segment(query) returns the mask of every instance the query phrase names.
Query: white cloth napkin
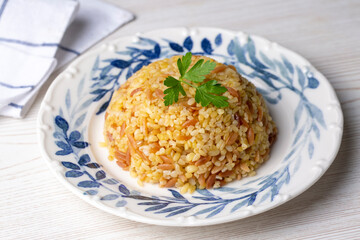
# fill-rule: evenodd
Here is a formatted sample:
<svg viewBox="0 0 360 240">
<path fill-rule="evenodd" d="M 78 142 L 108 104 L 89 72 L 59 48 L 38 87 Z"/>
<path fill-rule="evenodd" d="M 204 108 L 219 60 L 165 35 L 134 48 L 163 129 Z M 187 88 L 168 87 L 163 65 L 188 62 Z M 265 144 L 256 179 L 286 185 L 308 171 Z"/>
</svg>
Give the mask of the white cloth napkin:
<svg viewBox="0 0 360 240">
<path fill-rule="evenodd" d="M 133 19 L 133 15 L 129 12 L 107 3 L 99 0 L 81 0 L 77 1 L 71 0 L 0 0 L 0 115 L 20 118 L 24 116 L 29 109 L 42 85 L 56 67 L 61 67 L 91 46 L 124 24 Z"/>
</svg>

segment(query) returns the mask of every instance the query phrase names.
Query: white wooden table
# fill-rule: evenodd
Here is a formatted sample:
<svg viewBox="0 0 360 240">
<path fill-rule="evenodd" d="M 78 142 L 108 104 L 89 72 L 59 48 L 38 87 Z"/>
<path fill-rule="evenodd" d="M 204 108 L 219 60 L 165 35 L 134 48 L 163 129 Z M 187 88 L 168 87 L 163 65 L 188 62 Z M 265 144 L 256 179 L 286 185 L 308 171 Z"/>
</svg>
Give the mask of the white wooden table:
<svg viewBox="0 0 360 240">
<path fill-rule="evenodd" d="M 331 167 L 319 181 L 304 193 L 284 205 L 262 214 L 242 220 L 214 226 L 194 228 L 179 228 L 155 226 L 134 222 L 111 215 L 85 203 L 60 184 L 50 172 L 40 154 L 36 132 L 36 119 L 40 104 L 51 81 L 57 76 L 58 72 L 53 74 L 48 84 L 44 86 L 34 105 L 24 120 L 0 118 L 0 239 L 129 239 L 323 239 L 360 239 L 360 1 L 316 1 L 312 0 L 292 1 L 275 0 L 271 1 L 238 1 L 200 1 L 188 0 L 168 1 L 162 0 L 120 1 L 112 0 L 113 3 L 129 10 L 136 14 L 136 20 L 118 30 L 102 42 L 122 36 L 134 34 L 139 31 L 147 31 L 165 27 L 192 26 L 210 26 L 244 31 L 248 33 L 261 35 L 301 54 L 328 78 L 340 98 L 345 118 L 344 134 L 341 148 L 337 157 Z"/>
</svg>

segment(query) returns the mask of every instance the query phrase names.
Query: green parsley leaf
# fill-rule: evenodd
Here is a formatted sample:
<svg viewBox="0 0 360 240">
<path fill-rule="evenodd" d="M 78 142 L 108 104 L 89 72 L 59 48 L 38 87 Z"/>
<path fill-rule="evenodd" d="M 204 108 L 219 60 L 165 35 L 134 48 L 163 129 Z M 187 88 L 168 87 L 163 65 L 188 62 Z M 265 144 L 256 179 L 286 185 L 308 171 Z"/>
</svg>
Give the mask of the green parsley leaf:
<svg viewBox="0 0 360 240">
<path fill-rule="evenodd" d="M 206 61 L 206 62 L 202 59 L 196 62 L 190 70 L 187 70 L 191 64 L 192 60 L 191 61 L 192 55 L 189 51 L 186 55 L 178 59 L 177 64 L 179 70 L 180 76 L 179 80 L 169 75 L 164 81 L 164 85 L 168 87 L 164 92 L 164 104 L 168 106 L 178 101 L 179 96 L 180 92 L 184 97 L 187 94 L 181 84 L 183 83 L 188 85 L 196 89 L 195 98 L 195 102 L 200 103 L 204 107 L 209 105 L 211 103 L 215 106 L 220 108 L 222 107 L 226 107 L 230 104 L 227 102 L 228 98 L 224 96 L 219 96 L 228 90 L 220 84 L 215 80 L 211 80 L 199 86 L 197 85 L 193 85 L 193 83 L 202 83 L 205 79 L 205 75 L 209 74 L 216 66 L 216 62 Z"/>
<path fill-rule="evenodd" d="M 197 103 L 201 103 L 202 106 L 205 107 L 210 103 L 219 108 L 223 107 L 227 107 L 229 105 L 227 101 L 229 99 L 227 98 L 228 97 L 215 95 L 216 94 L 221 94 L 227 91 L 227 89 L 219 84 L 216 80 L 212 80 L 198 87 L 195 94 L 195 100 Z"/>
<path fill-rule="evenodd" d="M 191 63 L 192 54 L 193 53 L 189 52 L 187 54 L 180 59 L 180 58 L 178 59 L 177 64 L 181 77 L 183 77 L 189 67 Z"/>
<path fill-rule="evenodd" d="M 214 68 L 215 68 L 216 64 L 215 62 L 210 62 L 209 60 L 204 63 L 203 64 L 204 60 L 202 59 L 200 59 L 189 71 L 185 73 L 184 78 L 193 82 L 198 83 L 203 82 L 204 78 L 205 80 L 205 75 L 209 74 Z"/>
<path fill-rule="evenodd" d="M 178 101 L 178 97 L 180 92 L 183 96 L 186 96 L 186 94 L 182 86 L 180 81 L 171 76 L 168 76 L 164 82 L 164 83 L 168 88 L 164 92 L 165 96 L 164 97 L 164 102 L 165 106 L 168 106 L 173 104 L 173 103 Z"/>
<path fill-rule="evenodd" d="M 211 80 L 207 82 L 198 87 L 198 88 L 203 89 L 208 92 L 213 94 L 217 94 L 219 95 L 225 93 L 227 90 L 228 89 L 224 87 L 215 80 Z"/>
</svg>

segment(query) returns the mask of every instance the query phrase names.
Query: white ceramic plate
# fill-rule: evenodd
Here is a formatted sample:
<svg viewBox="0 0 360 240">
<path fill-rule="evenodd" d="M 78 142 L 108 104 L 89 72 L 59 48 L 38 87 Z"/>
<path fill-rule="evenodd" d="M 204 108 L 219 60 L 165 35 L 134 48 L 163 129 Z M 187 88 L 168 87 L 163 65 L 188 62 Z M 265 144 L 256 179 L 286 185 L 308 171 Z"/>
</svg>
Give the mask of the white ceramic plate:
<svg viewBox="0 0 360 240">
<path fill-rule="evenodd" d="M 118 39 L 80 57 L 58 76 L 49 89 L 41 106 L 38 118 L 39 141 L 43 156 L 51 169 L 64 184 L 77 195 L 91 204 L 110 213 L 133 220 L 153 224 L 175 226 L 195 226 L 216 224 L 240 219 L 266 211 L 284 203 L 303 192 L 316 182 L 328 168 L 337 154 L 341 140 L 343 127 L 343 115 L 337 98 L 327 79 L 301 56 L 263 38 L 242 33 L 210 28 L 170 28 Z M 112 94 L 126 79 L 143 66 L 159 59 L 188 52 L 212 57 L 221 62 L 234 65 L 242 75 L 254 83 L 265 98 L 279 130 L 278 140 L 273 147 L 270 158 L 258 171 L 258 175 L 234 182 L 218 189 L 197 191 L 193 194 L 181 194 L 175 189 L 162 189 L 155 185 L 148 184 L 143 187 L 137 186 L 136 181 L 114 163 L 107 160 L 107 150 L 98 146 L 103 140 L 102 134 L 104 113 Z"/>
</svg>

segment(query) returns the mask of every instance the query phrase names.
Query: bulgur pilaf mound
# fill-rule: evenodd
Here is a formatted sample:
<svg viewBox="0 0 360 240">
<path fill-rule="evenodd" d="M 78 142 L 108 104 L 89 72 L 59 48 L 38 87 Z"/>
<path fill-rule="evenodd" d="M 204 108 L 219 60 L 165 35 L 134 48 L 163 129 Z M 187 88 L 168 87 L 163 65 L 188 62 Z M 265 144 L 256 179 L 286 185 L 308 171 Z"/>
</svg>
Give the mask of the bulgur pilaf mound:
<svg viewBox="0 0 360 240">
<path fill-rule="evenodd" d="M 127 80 L 114 94 L 105 115 L 105 121 L 104 134 L 110 160 L 116 160 L 117 164 L 125 170 L 130 171 L 130 175 L 137 178 L 140 185 L 144 182 L 157 183 L 162 187 L 179 187 L 181 193 L 192 192 L 197 188 L 201 189 L 217 188 L 231 181 L 256 174 L 255 170 L 265 161 L 269 158 L 270 147 L 276 139 L 277 130 L 262 97 L 256 90 L 254 85 L 238 74 L 234 67 L 224 65 L 204 56 L 193 56 L 191 66 L 200 59 L 208 60 L 216 62 L 216 68 L 204 79 L 216 80 L 229 90 L 223 94 L 228 98 L 229 106 L 225 108 L 216 108 L 211 104 L 204 108 L 195 102 L 195 89 L 183 84 L 187 96 L 180 96 L 179 101 L 171 106 L 164 106 L 163 92 L 166 88 L 163 82 L 168 75 L 179 77 L 177 62 L 179 55 L 168 59 L 161 60 L 144 67 Z"/>
</svg>

